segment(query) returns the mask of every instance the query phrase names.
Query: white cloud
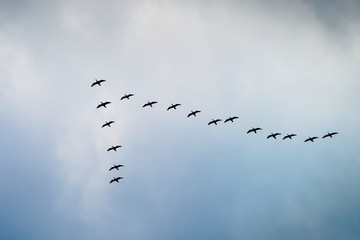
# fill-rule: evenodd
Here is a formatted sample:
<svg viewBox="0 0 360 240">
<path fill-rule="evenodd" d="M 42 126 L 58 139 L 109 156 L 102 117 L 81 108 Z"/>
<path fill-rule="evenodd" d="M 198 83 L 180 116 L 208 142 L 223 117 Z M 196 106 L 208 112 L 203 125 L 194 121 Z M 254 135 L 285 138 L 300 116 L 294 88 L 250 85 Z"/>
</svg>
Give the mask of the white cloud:
<svg viewBox="0 0 360 240">
<path fill-rule="evenodd" d="M 346 21 L 341 35 L 325 27 L 311 7 L 301 1 L 290 2 L 274 1 L 210 2 L 145 1 L 110 3 L 77 1 L 59 3 L 59 8 L 52 13 L 52 31 L 43 39 L 34 35 L 29 41 L 17 39 L 27 33 L 0 32 L 0 75 L 5 81 L 1 93 L 1 100 L 16 105 L 15 110 L 32 120 L 34 127 L 40 128 L 44 124 L 55 140 L 54 153 L 58 160 L 60 176 L 64 185 L 59 191 L 59 209 L 68 209 L 93 223 L 106 222 L 107 218 L 127 222 L 110 211 L 111 208 L 120 209 L 116 204 L 127 207 L 123 215 L 131 215 L 131 222 L 141 229 L 151 230 L 141 218 L 150 219 L 152 214 L 164 204 L 170 214 L 180 214 L 171 207 L 191 204 L 192 192 L 200 191 L 205 180 L 189 169 L 195 165 L 206 177 L 220 168 L 224 176 L 244 167 L 250 171 L 256 171 L 265 160 L 260 155 L 257 144 L 261 142 L 273 161 L 277 148 L 273 152 L 259 140 L 254 144 L 245 140 L 247 128 L 259 124 L 265 129 L 263 135 L 253 136 L 261 138 L 272 129 L 302 131 L 305 135 L 334 128 L 347 131 L 359 122 L 359 69 L 359 18 Z M 209 129 L 206 124 L 213 117 L 225 118 L 230 115 L 240 115 L 237 127 L 223 126 Z M 259 158 L 250 164 L 243 159 L 228 172 L 216 165 L 239 156 L 249 157 L 253 153 Z M 290 203 L 295 224 L 305 224 L 306 216 L 299 215 L 306 202 Z M 168 203 L 182 194 L 173 188 L 182 188 L 191 183 L 188 178 L 195 182 L 179 205 Z M 124 176 L 125 181 L 114 187 L 109 181 L 115 173 Z M 127 166 L 120 172 L 107 172 L 112 163 L 123 163 Z M 104 78 L 108 80 L 102 87 L 89 88 L 94 78 Z M 124 145 L 122 149 L 115 154 L 106 152 L 107 147 L 116 144 Z M 160 103 L 152 109 L 145 109 L 141 107 L 147 100 L 156 100 Z M 108 109 L 96 109 L 96 105 L 104 99 L 113 102 Z M 203 110 L 197 118 L 186 119 L 187 112 L 197 109 Z M 178 102 L 183 104 L 177 111 L 166 112 L 166 106 Z M 149 204 L 150 210 L 143 214 L 134 210 L 143 203 Z M 109 129 L 100 129 L 106 120 L 116 120 L 114 126 Z M 122 95 L 130 92 L 136 95 L 129 101 L 119 101 Z M 253 187 L 265 187 L 254 178 L 250 178 Z M 233 143 L 234 149 L 227 148 L 228 139 L 240 141 Z M 270 174 L 279 170 L 269 165 Z M 208 162 L 212 163 L 202 169 L 198 166 Z M 42 49 L 34 44 L 42 40 Z M 268 184 L 274 188 L 277 178 Z M 160 219 L 172 218 L 165 213 Z M 251 214 L 242 208 L 237 212 Z M 296 151 L 303 149 L 297 145 Z"/>
</svg>

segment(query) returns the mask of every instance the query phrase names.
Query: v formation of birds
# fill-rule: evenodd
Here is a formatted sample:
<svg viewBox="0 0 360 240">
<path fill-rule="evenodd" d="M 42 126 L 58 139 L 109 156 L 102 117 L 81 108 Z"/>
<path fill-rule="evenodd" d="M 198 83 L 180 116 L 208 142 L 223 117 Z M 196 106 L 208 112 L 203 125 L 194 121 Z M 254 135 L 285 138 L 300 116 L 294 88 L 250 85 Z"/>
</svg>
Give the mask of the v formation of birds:
<svg viewBox="0 0 360 240">
<path fill-rule="evenodd" d="M 91 84 L 91 88 L 97 85 L 99 86 L 103 83 L 107 81 L 103 79 L 99 80 L 95 79 L 95 82 Z M 143 108 L 148 107 L 152 107 L 159 102 L 153 101 L 149 101 L 143 105 Z M 101 102 L 97 107 L 97 109 L 102 107 L 106 109 L 108 105 L 112 103 L 108 101 Z M 248 129 L 247 134 L 252 133 L 256 133 L 263 129 L 259 127 Z M 207 123 L 209 125 L 218 125 L 218 123 L 222 121 L 222 119 L 213 119 Z M 298 135 L 294 133 L 290 133 L 285 135 L 282 139 L 292 139 Z M 182 104 L 172 104 L 167 108 L 167 112 L 172 109 L 176 110 Z M 224 123 L 233 122 L 240 117 L 234 116 L 228 118 L 224 120 Z M 276 132 L 278 133 L 272 133 L 267 136 L 267 139 L 272 138 L 277 139 L 277 137 L 283 134 Z M 196 117 L 201 111 L 197 110 L 195 111 L 191 111 L 187 116 L 188 118 L 192 116 Z M 339 132 L 329 132 L 323 136 L 322 139 L 330 137 L 331 138 Z M 123 146 L 119 145 L 116 145 L 108 148 L 107 151 L 116 151 Z M 118 164 L 119 165 L 114 164 L 114 166 L 110 167 L 109 171 L 115 170 L 119 170 L 120 167 L 124 167 L 124 165 Z M 111 124 L 115 124 L 115 121 L 106 121 L 102 126 L 102 128 L 107 127 L 111 127 Z M 320 137 L 313 136 L 308 138 L 303 141 L 306 142 L 313 142 Z M 135 95 L 133 94 L 126 94 L 120 98 L 120 100 L 129 99 Z M 117 182 L 124 177 L 114 177 L 109 183 Z"/>
</svg>

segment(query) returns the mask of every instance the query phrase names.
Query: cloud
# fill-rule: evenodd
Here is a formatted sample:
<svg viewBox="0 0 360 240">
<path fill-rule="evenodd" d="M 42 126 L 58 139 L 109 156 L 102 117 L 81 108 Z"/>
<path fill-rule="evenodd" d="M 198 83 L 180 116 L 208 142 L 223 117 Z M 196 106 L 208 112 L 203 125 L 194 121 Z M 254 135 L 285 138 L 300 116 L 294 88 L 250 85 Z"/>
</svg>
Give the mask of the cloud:
<svg viewBox="0 0 360 240">
<path fill-rule="evenodd" d="M 0 71 L 4 84 L 1 90 L 1 108 L 16 113 L 4 120 L 7 124 L 19 116 L 28 121 L 29 135 L 40 135 L 40 142 L 46 142 L 56 172 L 49 184 L 58 184 L 50 205 L 60 223 L 69 216 L 72 224 L 67 224 L 79 238 L 112 238 L 119 234 L 126 238 L 147 239 L 203 237 L 248 238 L 332 238 L 327 233 L 342 219 L 354 219 L 353 223 L 333 231 L 334 239 L 346 236 L 350 239 L 359 235 L 354 226 L 358 220 L 346 207 L 331 210 L 343 201 L 355 207 L 359 196 L 355 194 L 358 180 L 356 156 L 360 153 L 355 147 L 360 141 L 353 133 L 359 130 L 359 44 L 359 19 L 356 14 L 358 8 L 345 7 L 334 23 L 325 19 L 329 16 L 308 2 L 260 1 L 191 2 L 169 1 L 75 2 L 66 1 L 42 6 L 49 12 L 36 17 L 33 13 L 29 23 L 37 23 L 27 29 L 25 23 L 7 24 L 7 29 L 0 32 Z M 320 135 L 332 130 L 341 132 L 336 140 L 304 145 L 303 140 L 310 135 Z M 299 136 L 291 142 L 268 141 L 264 137 L 271 131 L 296 132 Z M 211 118 L 226 118 L 233 115 L 241 117 L 233 124 L 206 126 Z M 256 135 L 245 135 L 248 128 L 262 126 L 264 131 Z M 96 77 L 108 80 L 102 87 L 89 87 Z M 96 109 L 97 104 L 104 100 L 113 102 L 108 109 Z M 118 153 L 106 152 L 108 147 L 117 144 L 124 145 Z M 107 171 L 113 163 L 126 165 L 118 172 Z M 111 177 L 120 175 L 125 179 L 119 184 L 109 184 Z M 160 102 L 153 108 L 141 108 L 149 99 Z M 185 118 L 189 112 L 196 109 L 203 110 L 196 118 Z M 135 93 L 134 98 L 128 101 L 119 101 L 124 93 Z M 169 104 L 182 103 L 177 111 L 165 111 Z M 115 120 L 113 127 L 102 129 L 100 125 L 109 120 Z M 344 191 L 349 184 L 352 189 Z"/>
</svg>

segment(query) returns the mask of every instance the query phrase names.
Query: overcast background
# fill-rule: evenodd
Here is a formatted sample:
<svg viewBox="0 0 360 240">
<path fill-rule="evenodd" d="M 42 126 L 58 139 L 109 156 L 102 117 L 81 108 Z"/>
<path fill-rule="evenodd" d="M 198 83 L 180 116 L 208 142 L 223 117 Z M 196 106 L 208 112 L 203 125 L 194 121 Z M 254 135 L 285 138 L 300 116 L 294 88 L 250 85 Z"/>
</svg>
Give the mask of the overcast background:
<svg viewBox="0 0 360 240">
<path fill-rule="evenodd" d="M 266 0 L 246 1 L 73 1 L 53 1 L 1 0 L 0 5 L 0 231 L 0 239 L 291 239 L 360 239 L 360 2 L 353 0 L 336 1 Z M 299 135 L 292 140 L 265 139 L 270 132 L 293 133 Z M 225 119 L 235 115 L 240 117 L 233 123 L 206 125 L 213 118 Z M 95 78 L 108 80 L 100 87 L 90 87 Z M 142 108 L 143 103 L 154 100 L 160 102 L 152 108 Z M 107 147 L 118 144 L 124 146 L 116 152 L 106 152 Z M 173 102 L 183 104 L 175 111 L 165 111 Z M 262 127 L 263 131 L 253 134 L 245 134 L 251 127 Z M 108 108 L 95 109 L 101 101 L 112 101 Z M 202 110 L 195 119 L 185 117 L 192 110 Z M 320 139 L 329 131 L 340 132 L 333 138 Z M 115 175 L 125 177 L 119 183 L 108 184 Z M 125 164 L 121 170 L 107 171 L 114 164 Z M 131 100 L 119 100 L 126 93 L 136 94 Z M 111 128 L 100 128 L 108 120 L 116 121 Z M 305 139 L 314 136 L 321 137 L 313 143 L 304 143 Z"/>
</svg>

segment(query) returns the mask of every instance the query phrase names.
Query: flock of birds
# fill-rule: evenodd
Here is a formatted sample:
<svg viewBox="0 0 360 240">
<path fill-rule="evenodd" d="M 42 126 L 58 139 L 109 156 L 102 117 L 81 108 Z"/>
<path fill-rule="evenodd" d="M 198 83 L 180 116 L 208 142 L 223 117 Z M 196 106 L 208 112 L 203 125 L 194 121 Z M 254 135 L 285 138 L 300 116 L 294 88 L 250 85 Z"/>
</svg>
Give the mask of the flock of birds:
<svg viewBox="0 0 360 240">
<path fill-rule="evenodd" d="M 91 85 L 91 87 L 97 86 L 95 85 L 101 86 L 101 82 L 102 83 L 107 81 L 103 79 L 98 80 L 96 79 Z M 153 101 L 149 101 L 143 105 L 143 108 L 148 107 L 152 107 L 159 102 Z M 104 102 L 100 102 L 96 109 L 102 108 L 100 107 L 106 108 L 111 102 L 108 101 Z M 223 120 L 221 119 L 213 119 L 208 122 L 208 126 L 213 124 L 216 125 Z M 224 123 L 233 122 L 240 117 L 234 116 L 228 118 L 224 120 Z M 167 112 L 172 109 L 176 110 L 177 106 L 178 107 L 182 105 L 178 103 L 176 104 L 172 104 L 167 108 Z M 256 134 L 258 130 L 259 132 L 263 128 L 257 127 L 258 128 L 253 128 L 247 131 L 247 134 L 252 133 L 252 132 Z M 200 109 L 195 111 L 191 111 L 187 116 L 188 118 L 192 116 L 196 117 L 196 114 L 201 113 Z M 323 139 L 329 137 L 331 138 L 339 132 L 329 132 L 322 137 Z M 272 138 L 277 139 L 276 137 L 282 134 L 277 132 L 278 133 L 272 133 L 266 137 L 267 139 Z M 291 139 L 297 135 L 293 133 L 283 136 L 283 140 L 287 139 Z M 313 137 L 309 137 L 303 141 L 308 143 L 309 141 L 314 142 L 314 140 L 320 138 L 315 136 Z M 116 146 L 112 146 L 106 150 L 108 151 L 114 151 L 123 146 L 117 145 Z M 114 169 L 119 170 L 120 167 L 124 167 L 125 166 L 120 164 L 118 165 L 114 165 L 108 170 L 110 171 Z M 102 126 L 102 128 L 107 127 L 111 127 L 111 124 L 115 124 L 115 121 L 106 122 Z M 133 94 L 126 94 L 119 100 L 129 99 L 135 95 Z M 109 183 L 117 182 L 124 177 L 114 177 Z"/>
</svg>

